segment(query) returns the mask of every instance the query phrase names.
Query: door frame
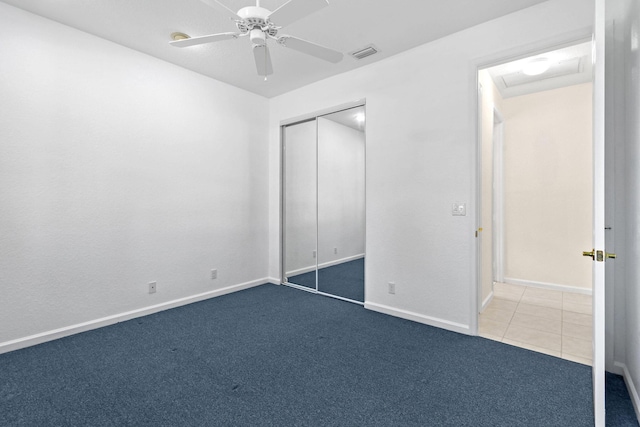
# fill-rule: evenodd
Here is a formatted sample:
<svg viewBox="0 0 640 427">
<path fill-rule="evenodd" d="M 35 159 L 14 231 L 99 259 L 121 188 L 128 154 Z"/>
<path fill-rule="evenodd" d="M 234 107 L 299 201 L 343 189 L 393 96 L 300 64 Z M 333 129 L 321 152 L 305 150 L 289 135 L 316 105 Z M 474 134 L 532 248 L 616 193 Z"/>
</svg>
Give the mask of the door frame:
<svg viewBox="0 0 640 427">
<path fill-rule="evenodd" d="M 473 229 L 470 231 L 476 236 L 481 223 L 481 174 L 482 170 L 480 118 L 480 101 L 478 72 L 483 69 L 586 41 L 596 41 L 604 44 L 604 30 L 597 28 L 598 21 L 604 22 L 604 0 L 596 0 L 596 28 L 588 27 L 534 43 L 503 51 L 471 61 L 469 74 L 471 102 L 469 108 L 472 126 L 475 134 L 475 144 L 472 149 L 472 155 L 475 160 L 472 163 L 472 205 L 475 210 Z M 604 289 L 594 289 L 593 293 L 594 321 L 594 334 L 593 339 L 594 363 L 592 369 L 594 405 L 594 420 L 596 426 L 604 425 L 604 359 L 597 356 L 605 353 L 604 324 Z M 481 238 L 476 238 L 473 253 L 473 265 L 470 297 L 470 334 L 478 336 L 478 323 L 481 306 L 480 298 L 481 276 Z M 604 107 L 604 99 L 596 95 L 596 82 L 594 77 L 594 124 L 596 117 Z M 604 58 L 599 58 L 594 67 L 594 76 L 599 64 L 604 70 Z M 594 143 L 598 137 L 596 128 L 593 135 Z M 600 33 L 599 38 L 595 38 L 596 31 Z M 594 277 L 594 288 L 596 287 L 596 277 Z"/>
<path fill-rule="evenodd" d="M 482 199 L 481 176 L 482 168 L 481 147 L 480 96 L 478 72 L 483 69 L 532 56 L 552 50 L 563 48 L 579 43 L 592 40 L 594 29 L 590 26 L 582 29 L 570 32 L 551 38 L 543 39 L 538 42 L 498 52 L 492 55 L 478 58 L 470 62 L 469 73 L 470 82 L 469 83 L 471 101 L 469 107 L 469 114 L 474 134 L 474 143 L 472 150 L 472 199 L 472 205 L 475 210 L 474 218 L 475 222 L 470 230 L 471 234 L 475 236 L 481 224 L 481 205 Z M 480 302 L 481 295 L 479 291 L 481 284 L 480 268 L 481 256 L 481 238 L 476 238 L 476 243 L 472 252 L 472 266 L 473 264 L 470 299 L 470 334 L 478 335 L 478 314 L 481 307 Z"/>
<path fill-rule="evenodd" d="M 493 176 L 493 186 L 492 234 L 493 246 L 492 273 L 492 277 L 495 282 L 504 282 L 504 131 L 505 125 L 503 116 L 499 109 L 494 105 L 493 110 L 493 132 L 492 136 L 493 144 L 493 164 L 492 168 Z"/>
<path fill-rule="evenodd" d="M 605 155 L 605 124 L 606 120 L 605 107 L 606 100 L 605 93 L 606 46 L 607 36 L 607 23 L 605 13 L 606 7 L 605 0 L 595 0 L 594 32 L 592 41 L 594 53 L 593 82 L 593 177 L 593 197 L 594 201 L 593 222 L 593 249 L 599 253 L 604 253 L 604 260 L 598 255 L 593 263 L 593 364 L 592 373 L 595 427 L 605 426 L 605 319 L 605 263 L 606 259 L 605 222 L 605 182 L 606 176 Z"/>
</svg>

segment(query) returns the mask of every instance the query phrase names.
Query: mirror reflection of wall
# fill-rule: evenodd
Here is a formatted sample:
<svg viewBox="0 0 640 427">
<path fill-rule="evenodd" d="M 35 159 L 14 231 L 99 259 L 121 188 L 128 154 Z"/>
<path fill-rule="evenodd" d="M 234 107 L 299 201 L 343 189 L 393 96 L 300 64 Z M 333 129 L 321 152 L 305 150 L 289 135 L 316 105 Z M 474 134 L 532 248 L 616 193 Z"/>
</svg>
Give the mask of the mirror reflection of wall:
<svg viewBox="0 0 640 427">
<path fill-rule="evenodd" d="M 285 265 L 286 277 L 290 283 L 316 289 L 317 217 L 316 172 L 316 120 L 288 126 L 284 130 L 285 156 L 284 160 L 285 166 L 284 176 L 285 188 Z"/>
<path fill-rule="evenodd" d="M 315 290 L 319 292 L 358 302 L 364 302 L 365 212 L 365 154 L 364 107 L 360 106 L 319 117 L 315 120 L 285 127 L 284 134 L 285 153 L 284 162 L 284 187 L 285 277 L 283 281 Z"/>
<path fill-rule="evenodd" d="M 365 208 L 365 138 L 363 124 L 356 119 L 364 115 L 364 107 L 336 113 L 318 118 L 318 290 L 327 293 L 358 301 L 364 301 Z"/>
</svg>

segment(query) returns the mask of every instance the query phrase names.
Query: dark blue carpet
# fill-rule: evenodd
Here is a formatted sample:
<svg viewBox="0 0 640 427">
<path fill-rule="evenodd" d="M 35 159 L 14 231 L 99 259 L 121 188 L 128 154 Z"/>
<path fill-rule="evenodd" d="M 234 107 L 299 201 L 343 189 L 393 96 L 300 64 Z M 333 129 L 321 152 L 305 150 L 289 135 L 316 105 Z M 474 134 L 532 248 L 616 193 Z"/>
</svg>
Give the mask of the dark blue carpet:
<svg viewBox="0 0 640 427">
<path fill-rule="evenodd" d="M 357 301 L 364 302 L 364 258 L 359 259 L 324 268 L 318 270 L 318 290 L 322 292 L 346 298 Z M 315 289 L 315 271 L 313 271 L 288 278 L 288 282 Z"/>
<path fill-rule="evenodd" d="M 46 343 L 0 356 L 0 424 L 10 426 L 289 426 L 592 426 L 591 372 L 589 367 L 477 337 L 471 337 L 372 312 L 353 304 L 281 286 L 266 285 Z M 632 425 L 629 396 L 621 393 L 606 397 L 609 408 L 622 408 L 616 425 Z"/>
<path fill-rule="evenodd" d="M 309 272 L 290 277 L 287 278 L 289 283 L 294 284 L 313 289 L 316 289 L 316 270 Z"/>
</svg>

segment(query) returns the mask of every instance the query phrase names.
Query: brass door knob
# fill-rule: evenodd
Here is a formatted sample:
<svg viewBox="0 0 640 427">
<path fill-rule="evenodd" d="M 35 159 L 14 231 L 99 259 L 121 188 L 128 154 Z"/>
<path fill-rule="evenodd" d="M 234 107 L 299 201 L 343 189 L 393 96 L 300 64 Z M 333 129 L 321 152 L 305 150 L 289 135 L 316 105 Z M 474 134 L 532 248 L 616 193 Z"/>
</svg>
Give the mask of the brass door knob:
<svg viewBox="0 0 640 427">
<path fill-rule="evenodd" d="M 605 253 L 606 258 L 609 259 L 615 259 L 617 257 L 615 253 Z"/>
<path fill-rule="evenodd" d="M 595 249 L 591 250 L 593 251 L 583 251 L 582 254 L 583 256 L 590 257 L 594 260 L 595 260 Z"/>
</svg>

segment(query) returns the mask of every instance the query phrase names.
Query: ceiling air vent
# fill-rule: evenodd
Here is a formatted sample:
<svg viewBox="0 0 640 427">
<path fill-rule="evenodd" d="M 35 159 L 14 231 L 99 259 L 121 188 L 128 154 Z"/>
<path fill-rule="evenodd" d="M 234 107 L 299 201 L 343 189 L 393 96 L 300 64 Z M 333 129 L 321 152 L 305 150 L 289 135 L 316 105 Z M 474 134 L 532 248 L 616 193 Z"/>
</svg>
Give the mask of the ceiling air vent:
<svg viewBox="0 0 640 427">
<path fill-rule="evenodd" d="M 364 58 L 375 54 L 378 53 L 378 49 L 372 45 L 370 45 L 366 47 L 350 53 L 352 56 L 359 60 Z"/>
</svg>

